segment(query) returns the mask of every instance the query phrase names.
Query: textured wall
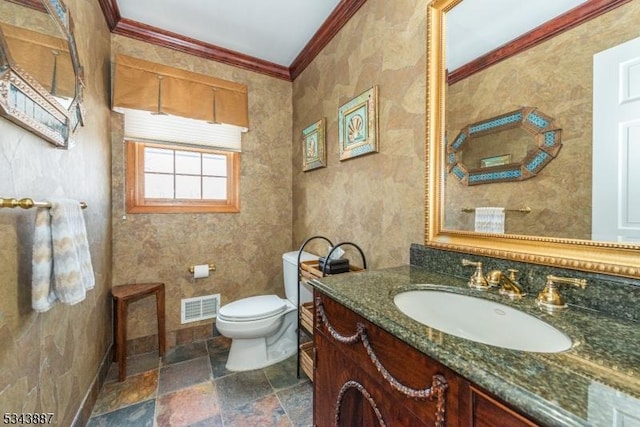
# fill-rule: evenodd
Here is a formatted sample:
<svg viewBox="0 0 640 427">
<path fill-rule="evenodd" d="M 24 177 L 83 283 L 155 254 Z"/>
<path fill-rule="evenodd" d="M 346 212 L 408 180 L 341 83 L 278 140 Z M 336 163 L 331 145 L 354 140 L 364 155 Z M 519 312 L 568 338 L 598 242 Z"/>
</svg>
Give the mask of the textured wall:
<svg viewBox="0 0 640 427">
<path fill-rule="evenodd" d="M 555 119 L 558 126 L 562 128 L 562 150 L 535 178 L 520 182 L 487 184 L 469 187 L 462 185 L 450 174 L 447 179 L 446 228 L 473 230 L 474 215 L 460 212 L 460 207 L 497 206 L 512 208 L 528 205 L 532 210 L 531 214 L 508 213 L 506 219 L 506 233 L 587 239 L 591 237 L 592 99 L 592 68 L 593 54 L 639 36 L 640 2 L 631 2 L 505 61 L 501 62 L 450 87 L 447 96 L 447 132 L 451 141 L 466 124 L 518 109 L 522 106 L 532 106 Z"/>
<path fill-rule="evenodd" d="M 247 296 L 269 293 L 283 295 L 281 254 L 291 249 L 291 83 L 119 36 L 112 36 L 112 55 L 120 53 L 248 85 L 250 131 L 243 135 L 240 186 L 241 212 L 236 214 L 129 214 L 124 220 L 124 166 L 121 124 L 113 127 L 113 285 L 137 282 L 162 281 L 166 286 L 166 311 L 170 345 L 174 343 L 179 330 L 199 323 L 180 324 L 180 299 L 220 292 L 223 304 Z M 155 307 L 153 298 L 133 303 L 130 312 L 129 339 L 156 334 Z M 208 278 L 194 281 L 187 270 L 191 264 L 215 263 L 218 270 Z M 118 117 L 114 117 L 115 123 L 122 123 Z"/>
<path fill-rule="evenodd" d="M 111 318 L 109 288 L 111 284 L 110 161 L 107 90 L 110 37 L 98 3 L 78 0 L 66 0 L 75 24 L 75 32 L 80 58 L 85 70 L 85 89 L 86 125 L 77 133 L 77 146 L 70 151 L 56 149 L 50 144 L 0 117 L 0 197 L 30 197 L 41 200 L 51 196 L 62 196 L 86 201 L 89 207 L 84 211 L 96 280 L 96 288 L 88 292 L 86 300 L 74 306 L 56 304 L 49 312 L 38 314 L 31 310 L 31 251 L 35 210 L 0 210 L 0 317 L 0 407 L 3 412 L 53 412 L 58 425 L 69 426 L 88 391 L 111 341 Z"/>
<path fill-rule="evenodd" d="M 424 230 L 424 197 L 426 2 L 419 0 L 397 0 L 390 8 L 388 2 L 381 0 L 369 0 L 293 83 L 293 243 L 298 247 L 307 237 L 317 234 L 326 236 L 335 242 L 352 240 L 363 248 L 370 267 L 376 268 L 408 263 L 410 242 L 422 242 Z M 380 152 L 340 162 L 338 146 L 338 107 L 374 85 L 379 85 L 379 124 Z M 322 117 L 326 118 L 327 167 L 302 173 L 302 130 Z"/>
</svg>

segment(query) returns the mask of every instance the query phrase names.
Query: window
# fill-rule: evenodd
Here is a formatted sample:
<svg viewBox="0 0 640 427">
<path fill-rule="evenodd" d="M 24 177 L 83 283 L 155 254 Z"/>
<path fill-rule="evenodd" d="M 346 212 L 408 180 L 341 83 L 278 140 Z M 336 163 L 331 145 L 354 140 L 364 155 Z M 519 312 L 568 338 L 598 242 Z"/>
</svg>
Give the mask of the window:
<svg viewBox="0 0 640 427">
<path fill-rule="evenodd" d="M 127 213 L 181 213 L 218 212 L 239 212 L 239 161 L 240 153 L 228 151 L 131 141 L 127 141 L 126 154 L 126 194 Z"/>
</svg>

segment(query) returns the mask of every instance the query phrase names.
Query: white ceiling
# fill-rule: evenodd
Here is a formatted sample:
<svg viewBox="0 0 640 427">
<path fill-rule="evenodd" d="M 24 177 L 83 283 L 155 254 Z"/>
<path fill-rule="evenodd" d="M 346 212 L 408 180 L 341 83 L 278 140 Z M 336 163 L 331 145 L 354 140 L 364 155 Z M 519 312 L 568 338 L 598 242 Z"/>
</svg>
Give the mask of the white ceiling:
<svg viewBox="0 0 640 427">
<path fill-rule="evenodd" d="M 341 0 L 116 0 L 122 17 L 244 54 L 284 66 L 289 67 Z"/>
</svg>

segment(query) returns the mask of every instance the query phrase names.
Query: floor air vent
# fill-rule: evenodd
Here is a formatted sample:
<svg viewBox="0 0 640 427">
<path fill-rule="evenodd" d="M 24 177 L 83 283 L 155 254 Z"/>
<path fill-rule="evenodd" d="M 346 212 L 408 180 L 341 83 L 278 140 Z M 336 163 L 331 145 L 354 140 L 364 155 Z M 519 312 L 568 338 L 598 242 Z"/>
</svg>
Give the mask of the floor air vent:
<svg viewBox="0 0 640 427">
<path fill-rule="evenodd" d="M 186 299 L 182 299 L 181 322 L 183 324 L 216 317 L 220 306 L 220 294 L 210 295 Z"/>
</svg>

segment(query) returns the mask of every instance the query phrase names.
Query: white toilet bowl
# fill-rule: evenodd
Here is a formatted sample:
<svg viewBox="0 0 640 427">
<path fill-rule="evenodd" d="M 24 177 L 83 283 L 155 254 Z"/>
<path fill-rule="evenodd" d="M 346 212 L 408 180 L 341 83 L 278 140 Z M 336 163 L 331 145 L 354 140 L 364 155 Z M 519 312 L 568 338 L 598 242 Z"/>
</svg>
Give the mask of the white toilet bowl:
<svg viewBox="0 0 640 427">
<path fill-rule="evenodd" d="M 216 327 L 221 335 L 232 339 L 226 368 L 231 371 L 243 371 L 263 368 L 281 361 L 295 354 L 297 350 L 297 329 L 298 325 L 297 306 L 297 286 L 298 278 L 297 263 L 298 251 L 283 254 L 283 262 L 286 299 L 281 298 L 276 295 L 262 295 L 245 298 L 226 304 L 220 308 L 216 321 Z M 300 260 L 317 260 L 317 256 L 303 252 Z M 300 299 L 304 302 L 311 297 L 302 291 Z"/>
<path fill-rule="evenodd" d="M 220 334 L 232 339 L 232 341 L 226 368 L 232 371 L 243 371 L 261 368 L 283 360 L 294 354 L 296 350 L 297 312 L 296 307 L 290 302 L 275 295 L 265 295 L 241 299 L 221 307 L 216 322 L 216 326 Z"/>
</svg>

